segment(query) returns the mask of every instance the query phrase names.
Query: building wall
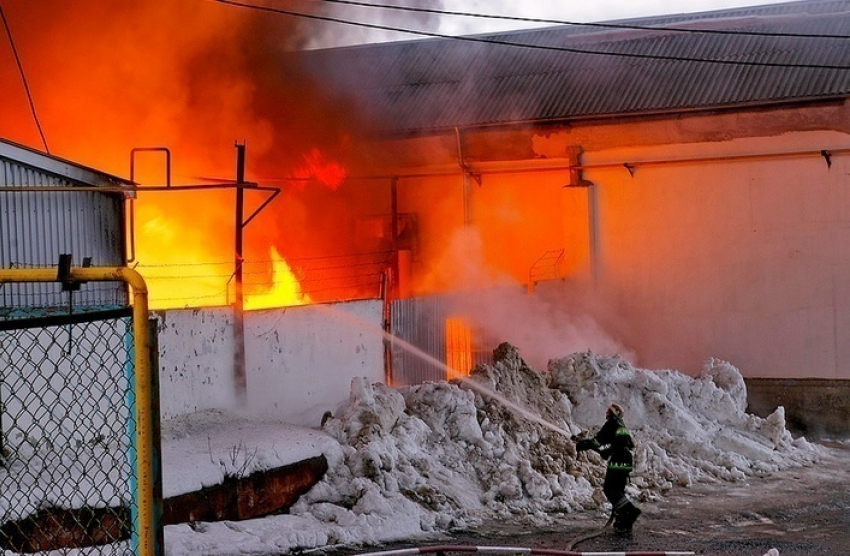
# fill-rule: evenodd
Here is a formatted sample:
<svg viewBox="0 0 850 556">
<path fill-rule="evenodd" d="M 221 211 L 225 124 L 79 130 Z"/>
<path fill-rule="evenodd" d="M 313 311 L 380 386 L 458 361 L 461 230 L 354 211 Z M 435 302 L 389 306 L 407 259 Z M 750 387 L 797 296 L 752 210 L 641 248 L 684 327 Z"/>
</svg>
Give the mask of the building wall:
<svg viewBox="0 0 850 556">
<path fill-rule="evenodd" d="M 767 417 L 779 406 L 784 407 L 787 426 L 793 432 L 803 434 L 809 439 L 823 438 L 827 439 L 846 438 L 850 432 L 850 381 L 846 380 L 751 378 L 746 380 L 748 405 L 747 411 L 762 417 Z"/>
<path fill-rule="evenodd" d="M 591 309 L 606 331 L 634 356 L 634 363 L 651 368 L 675 368 L 695 375 L 709 356 L 728 359 L 748 377 L 850 378 L 850 229 L 846 224 L 850 210 L 848 103 L 817 106 L 577 124 L 571 126 L 468 131 L 462 138 L 466 165 L 482 177 L 469 191 L 466 201 L 472 212 L 470 235 L 458 221 L 464 203 L 454 137 L 407 139 L 395 142 L 413 178 L 399 180 L 399 211 L 419 213 L 421 250 L 414 266 L 414 282 L 423 287 L 415 293 L 431 293 L 460 282 L 461 276 L 508 276 L 519 284 L 528 283 L 528 268 L 538 254 L 557 248 L 565 249 L 561 270 L 569 302 Z M 572 146 L 581 148 L 582 177 L 594 184 L 587 188 L 565 188 L 571 180 L 567 153 Z M 475 235 L 481 246 L 452 257 L 453 237 Z M 832 151 L 829 162 L 820 150 Z M 454 163 L 456 175 L 446 175 Z"/>
<path fill-rule="evenodd" d="M 59 254 L 71 254 L 73 266 L 81 266 L 84 258 L 90 257 L 92 266 L 121 266 L 124 262 L 124 223 L 123 198 L 122 194 L 87 191 L 2 191 L 6 188 L 94 186 L 104 184 L 94 181 L 94 175 L 80 171 L 79 178 L 91 177 L 92 183 L 78 181 L 19 162 L 3 155 L 6 150 L 13 149 L 15 153 L 24 153 L 23 149 L 14 149 L 0 142 L 0 268 L 32 268 L 58 265 Z M 68 295 L 58 283 L 23 283 L 7 285 L 0 289 L 0 310 L 17 310 L 32 314 L 46 307 L 65 306 L 68 302 Z M 126 289 L 121 283 L 99 282 L 86 284 L 73 294 L 74 307 L 127 305 Z M 68 164 L 55 164 L 72 175 L 74 168 Z"/>
<path fill-rule="evenodd" d="M 382 300 L 370 300 L 327 305 L 313 305 L 246 312 L 245 318 L 245 346 L 247 389 L 247 410 L 256 415 L 297 425 L 318 427 L 325 411 L 333 411 L 347 399 L 352 377 L 365 377 L 374 382 L 384 381 L 382 322 Z M 215 409 L 231 410 L 243 408 L 237 396 L 234 378 L 233 312 L 229 306 L 205 309 L 156 311 L 159 351 L 161 417 L 166 419 L 202 410 Z"/>
<path fill-rule="evenodd" d="M 383 302 L 379 299 L 256 311 L 247 314 L 245 323 L 248 408 L 251 413 L 264 417 L 284 420 L 290 424 L 318 427 L 325 411 L 335 412 L 340 404 L 348 400 L 351 380 L 356 377 L 365 377 L 371 382 L 384 382 Z"/>
<path fill-rule="evenodd" d="M 237 403 L 233 368 L 234 359 L 233 310 L 229 307 L 158 311 L 153 314 L 157 322 L 159 382 L 160 386 L 160 416 L 165 419 L 208 409 L 234 409 Z"/>
<path fill-rule="evenodd" d="M 674 368 L 696 373 L 707 357 L 718 357 L 734 363 L 749 377 L 850 378 L 850 319 L 846 318 L 850 297 L 850 230 L 846 225 L 849 209 L 847 155 L 833 157 L 831 168 L 819 154 L 735 160 L 729 156 L 841 148 L 848 145 L 847 137 L 836 132 L 786 134 L 776 137 L 586 153 L 584 165 L 615 163 L 612 167 L 588 170 L 585 175 L 596 188 L 598 241 L 595 256 L 600 290 L 614 307 L 617 318 L 608 324 L 637 351 L 643 366 Z M 617 163 L 640 160 L 672 160 L 695 157 L 718 159 L 691 163 L 637 166 L 632 176 Z"/>
</svg>

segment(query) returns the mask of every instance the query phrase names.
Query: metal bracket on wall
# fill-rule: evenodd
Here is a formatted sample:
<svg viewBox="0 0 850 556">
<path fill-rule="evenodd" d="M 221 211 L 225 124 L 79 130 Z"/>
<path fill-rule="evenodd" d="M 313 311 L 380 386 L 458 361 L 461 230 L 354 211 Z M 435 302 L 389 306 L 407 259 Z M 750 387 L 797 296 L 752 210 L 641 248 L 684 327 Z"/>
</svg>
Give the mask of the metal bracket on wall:
<svg viewBox="0 0 850 556">
<path fill-rule="evenodd" d="M 572 188 L 588 188 L 594 184 L 584 178 L 583 169 L 581 158 L 583 150 L 579 145 L 568 147 L 567 152 L 569 163 L 569 182 L 563 187 Z"/>
</svg>

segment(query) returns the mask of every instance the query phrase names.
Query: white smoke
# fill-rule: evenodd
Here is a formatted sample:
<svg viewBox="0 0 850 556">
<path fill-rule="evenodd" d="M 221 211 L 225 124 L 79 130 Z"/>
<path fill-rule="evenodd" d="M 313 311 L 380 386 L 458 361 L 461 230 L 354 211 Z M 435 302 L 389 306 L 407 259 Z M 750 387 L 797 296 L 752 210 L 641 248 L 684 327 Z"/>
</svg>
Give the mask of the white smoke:
<svg viewBox="0 0 850 556">
<path fill-rule="evenodd" d="M 428 283 L 445 291 L 458 291 L 463 293 L 451 296 L 453 316 L 463 318 L 481 337 L 489 339 L 494 346 L 503 341 L 509 341 L 518 347 L 528 361 L 535 367 L 545 367 L 547 361 L 562 354 L 589 350 L 600 354 L 617 355 L 636 364 L 636 353 L 607 332 L 594 316 L 610 312 L 586 285 L 560 280 L 539 284 L 531 294 L 527 287 L 506 274 L 495 270 L 488 263 L 482 251 L 483 242 L 477 228 L 465 227 L 454 232 L 443 255 L 432 268 Z"/>
</svg>

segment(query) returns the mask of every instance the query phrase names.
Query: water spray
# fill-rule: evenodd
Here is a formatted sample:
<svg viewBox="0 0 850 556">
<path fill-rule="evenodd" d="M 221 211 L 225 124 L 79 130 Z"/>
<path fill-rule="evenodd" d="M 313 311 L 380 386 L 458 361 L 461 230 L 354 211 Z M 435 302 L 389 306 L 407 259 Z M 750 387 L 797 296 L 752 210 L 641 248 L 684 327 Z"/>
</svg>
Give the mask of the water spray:
<svg viewBox="0 0 850 556">
<path fill-rule="evenodd" d="M 460 382 L 482 395 L 495 400 L 515 413 L 552 431 L 571 439 L 572 433 L 544 419 L 538 415 L 510 400 L 470 378 L 462 375 L 456 370 L 410 343 L 363 319 L 327 305 L 318 305 L 317 307 L 341 316 L 371 333 L 379 335 L 385 340 L 404 349 L 425 361 L 446 371 L 447 375 L 453 374 L 457 375 Z"/>
</svg>

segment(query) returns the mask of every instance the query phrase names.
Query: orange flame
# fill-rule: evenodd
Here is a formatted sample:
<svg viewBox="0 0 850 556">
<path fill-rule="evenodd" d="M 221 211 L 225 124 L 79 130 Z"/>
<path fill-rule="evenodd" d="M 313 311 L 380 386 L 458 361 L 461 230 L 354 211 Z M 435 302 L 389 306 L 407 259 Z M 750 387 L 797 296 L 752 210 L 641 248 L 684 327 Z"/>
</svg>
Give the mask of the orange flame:
<svg viewBox="0 0 850 556">
<path fill-rule="evenodd" d="M 338 163 L 327 159 L 318 148 L 313 148 L 303 156 L 303 165 L 298 168 L 295 172 L 296 176 L 309 178 L 315 180 L 333 190 L 337 190 L 346 177 L 346 171 L 344 167 Z"/>
<path fill-rule="evenodd" d="M 233 261 L 232 248 L 228 249 L 223 241 L 210 241 L 218 217 L 212 214 L 212 210 L 192 210 L 188 207 L 215 207 L 217 201 L 227 201 L 219 194 L 204 194 L 203 202 L 194 192 L 172 193 L 140 193 L 135 208 L 135 254 L 138 260 L 137 267 L 148 285 L 150 308 L 155 309 L 224 305 L 230 302 L 228 291 L 232 287 Z M 189 213 L 194 222 L 184 216 Z"/>
<path fill-rule="evenodd" d="M 273 283 L 270 289 L 263 293 L 246 295 L 244 303 L 245 309 L 258 309 L 300 305 L 312 303 L 310 297 L 302 292 L 300 284 L 289 266 L 279 253 L 276 248 L 272 246 L 269 250 L 273 265 Z"/>
<path fill-rule="evenodd" d="M 456 317 L 451 317 L 446 319 L 445 325 L 446 345 L 447 379 L 451 379 L 465 376 L 469 376 L 470 371 L 473 365 L 472 331 L 470 327 L 463 319 Z"/>
</svg>

